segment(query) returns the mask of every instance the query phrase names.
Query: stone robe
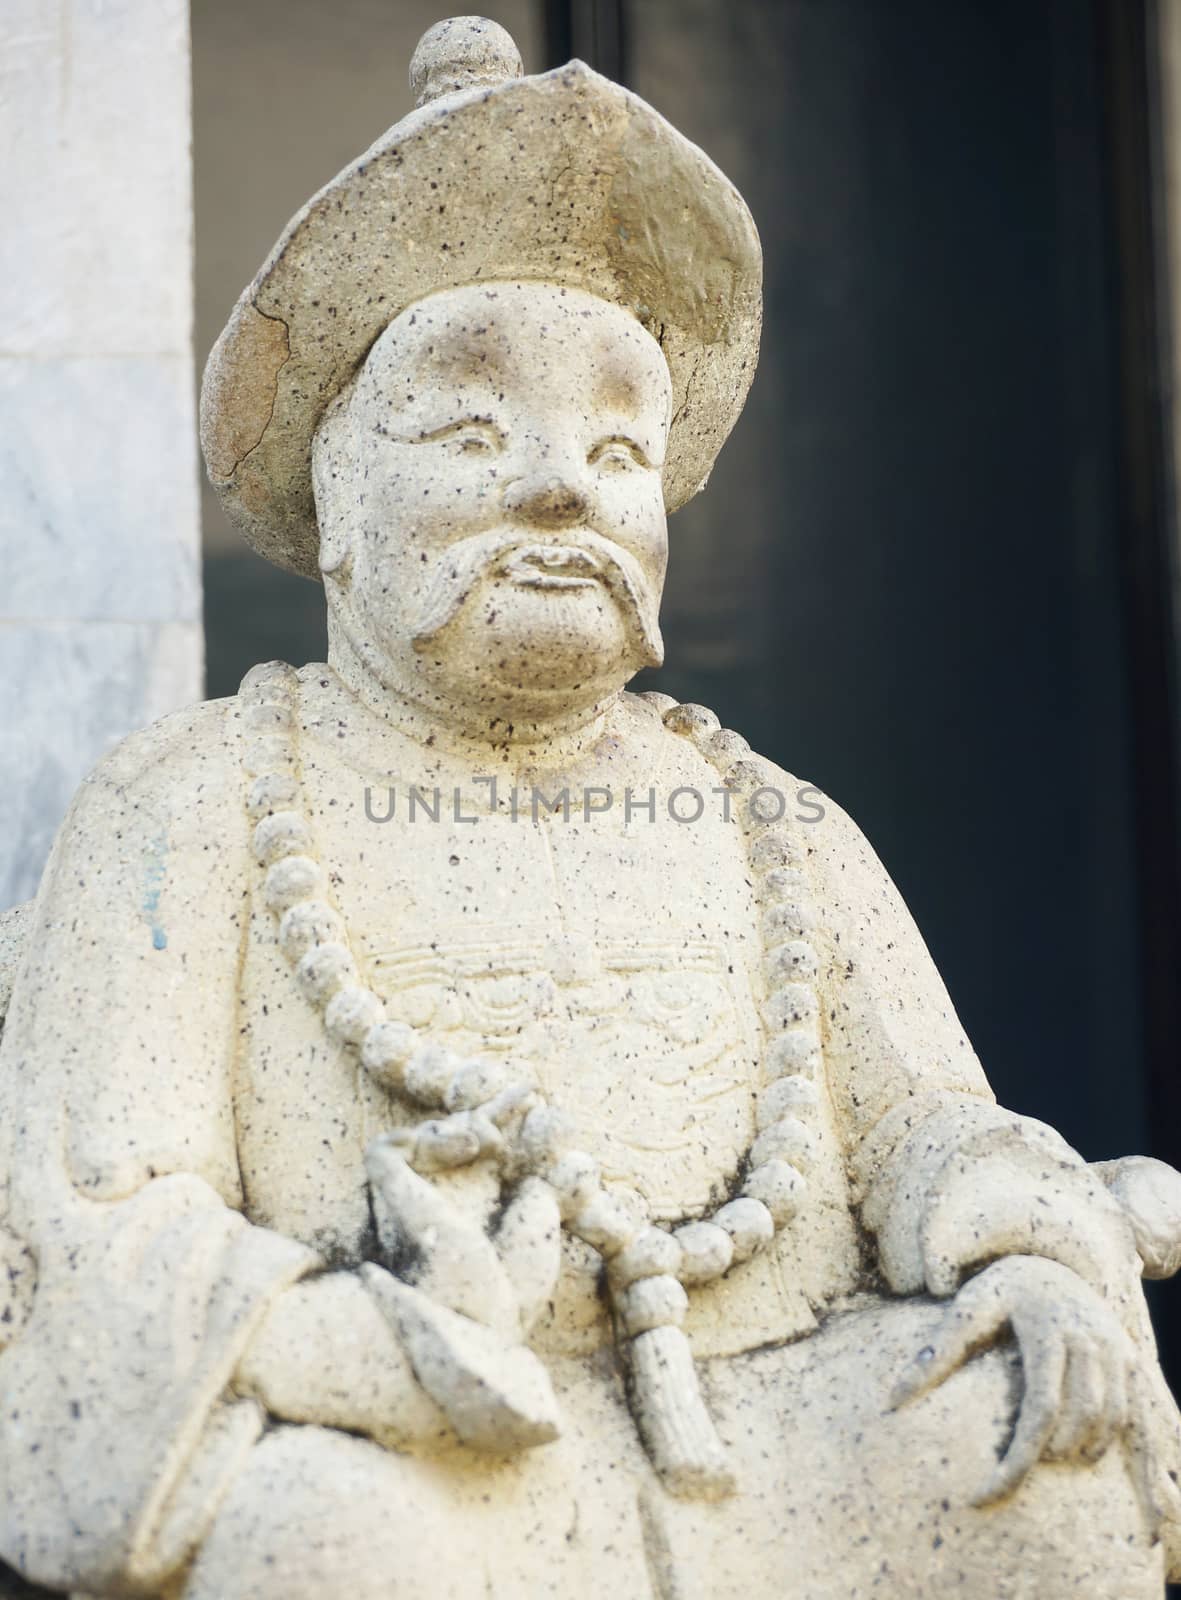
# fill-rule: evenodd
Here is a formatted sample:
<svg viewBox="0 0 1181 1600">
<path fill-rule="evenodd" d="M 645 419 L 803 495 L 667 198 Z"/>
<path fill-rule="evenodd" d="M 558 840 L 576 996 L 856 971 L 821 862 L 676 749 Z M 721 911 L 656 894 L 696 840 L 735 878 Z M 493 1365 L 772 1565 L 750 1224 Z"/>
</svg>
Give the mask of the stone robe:
<svg viewBox="0 0 1181 1600">
<path fill-rule="evenodd" d="M 772 1596 L 793 1570 L 809 1595 L 864 1593 L 896 1539 L 900 1554 L 923 1539 L 935 1595 L 996 1567 L 996 1529 L 962 1508 L 1012 1426 L 1013 1358 L 981 1357 L 926 1402 L 926 1423 L 881 1424 L 891 1378 L 928 1335 L 938 1314 L 925 1298 L 891 1305 L 886 1292 L 924 1289 L 909 1221 L 924 1196 L 914 1140 L 951 1152 L 981 1136 L 1033 1151 L 1057 1179 L 1054 1206 L 1107 1217 L 1107 1200 L 1078 1159 L 1000 1111 L 905 907 L 857 828 L 826 798 L 821 817 L 801 822 L 820 931 L 826 1069 L 816 1155 L 801 1220 L 775 1246 L 692 1297 L 687 1331 L 745 1488 L 727 1508 L 678 1506 L 663 1496 L 633 1435 L 599 1286 L 599 1260 L 566 1237 L 558 1293 L 532 1334 L 568 1417 L 558 1444 L 500 1463 L 384 1452 L 371 1441 L 308 1425 L 267 1430 L 255 1400 L 241 1398 L 233 1375 L 269 1304 L 301 1275 L 355 1265 L 372 1249 L 363 1153 L 376 1134 L 420 1114 L 384 1092 L 328 1038 L 279 950 L 250 850 L 236 700 L 201 705 L 131 737 L 86 781 L 59 836 L 37 903 L 0 1057 L 8 1232 L 36 1263 L 36 1292 L 8 1309 L 24 1326 L 0 1359 L 0 1554 L 36 1581 L 85 1593 Z M 452 1047 L 527 1063 L 609 1176 L 636 1185 L 659 1220 L 706 1213 L 724 1197 L 753 1134 L 761 1052 L 762 941 L 740 829 L 723 817 L 720 781 L 689 741 L 667 732 L 650 704 L 625 694 L 595 735 L 559 765 L 499 775 L 502 806 L 489 814 L 492 756 L 442 752 L 377 719 L 348 694 L 326 666 L 302 671 L 300 741 L 305 807 L 365 978 L 392 1014 Z M 1128 1594 L 1153 1593 L 1162 1559 L 1116 1451 L 1079 1481 L 1078 1517 L 1095 1522 Z M 1047 1531 L 1036 1484 L 1019 1492 L 1012 1537 L 1026 1572 L 1062 1570 L 1071 1530 Z M 460 1205 L 487 1217 L 499 1201 L 497 1174 L 485 1162 L 440 1180 Z M 992 1418 L 940 1464 L 930 1440 L 953 1433 L 959 1394 Z M 704 797 L 701 818 L 674 821 L 664 802 L 675 788 Z M 532 810 L 530 790 L 569 791 L 571 815 Z M 301 1530 L 318 1509 L 332 1529 L 310 1556 Z M 582 810 L 588 790 L 613 790 L 610 811 Z M 813 816 L 783 774 L 788 813 Z M 1137 1288 L 1127 1322 L 1147 1339 Z M 372 1564 L 388 1561 L 389 1587 L 373 1587 Z M 874 1474 L 898 1479 L 883 1501 Z"/>
</svg>

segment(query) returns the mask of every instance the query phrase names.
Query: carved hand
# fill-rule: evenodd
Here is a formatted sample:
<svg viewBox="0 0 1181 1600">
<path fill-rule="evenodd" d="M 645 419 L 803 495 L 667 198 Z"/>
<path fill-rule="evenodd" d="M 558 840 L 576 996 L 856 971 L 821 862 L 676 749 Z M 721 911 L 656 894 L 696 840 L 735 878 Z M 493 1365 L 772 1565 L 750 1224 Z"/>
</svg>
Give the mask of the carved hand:
<svg viewBox="0 0 1181 1600">
<path fill-rule="evenodd" d="M 967 1359 L 1011 1330 L 1020 1352 L 1024 1382 L 1019 1415 L 1010 1445 L 973 1502 L 981 1506 L 1010 1493 L 1041 1458 L 1098 1460 L 1118 1435 L 1131 1429 L 1134 1444 L 1142 1432 L 1140 1412 L 1148 1400 L 1139 1393 L 1137 1348 L 1111 1308 L 1076 1272 L 1054 1261 L 1028 1256 L 1010 1256 L 987 1267 L 959 1290 L 930 1345 L 920 1351 L 904 1372 L 891 1398 L 894 1408 L 915 1399 L 950 1377 Z"/>
<path fill-rule="evenodd" d="M 435 1447 L 456 1442 L 448 1420 L 419 1383 L 402 1343 L 368 1286 L 353 1272 L 323 1275 L 297 1284 L 278 1297 L 239 1365 L 234 1381 L 238 1392 L 256 1396 L 272 1415 L 288 1421 L 343 1428 L 366 1434 L 392 1449 L 424 1444 Z"/>
<path fill-rule="evenodd" d="M 366 1161 L 379 1237 L 391 1258 L 410 1255 L 403 1283 L 376 1266 L 362 1268 L 362 1276 L 394 1328 L 419 1381 L 439 1406 L 465 1444 L 499 1453 L 549 1442 L 558 1434 L 557 1408 L 546 1370 L 521 1340 L 552 1291 L 560 1268 L 560 1222 L 554 1190 L 537 1178 L 527 1178 L 510 1201 L 494 1238 L 424 1177 L 410 1168 L 398 1139 L 383 1135 L 368 1145 Z"/>
</svg>

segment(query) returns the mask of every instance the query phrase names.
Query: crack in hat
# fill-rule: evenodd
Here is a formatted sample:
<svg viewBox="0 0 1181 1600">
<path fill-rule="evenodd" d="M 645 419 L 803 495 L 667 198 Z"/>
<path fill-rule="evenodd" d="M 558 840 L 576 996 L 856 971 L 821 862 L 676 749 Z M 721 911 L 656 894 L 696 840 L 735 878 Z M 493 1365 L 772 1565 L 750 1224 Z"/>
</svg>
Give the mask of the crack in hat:
<svg viewBox="0 0 1181 1600">
<path fill-rule="evenodd" d="M 410 71 L 419 106 L 315 195 L 289 223 L 261 270 L 242 295 L 207 361 L 201 399 L 201 439 L 208 472 L 233 523 L 259 554 L 293 571 L 318 580 L 318 536 L 311 478 L 312 437 L 327 407 L 353 377 L 379 335 L 407 306 L 439 290 L 485 281 L 539 281 L 579 287 L 630 310 L 661 345 L 672 377 L 673 413 L 663 478 L 666 507 L 675 511 L 701 488 L 744 403 L 756 365 L 761 318 L 761 252 L 756 228 L 742 197 L 708 157 L 641 99 L 577 61 L 545 74 L 525 77 L 511 36 L 489 19 L 463 16 L 438 23 L 420 41 Z"/>
</svg>

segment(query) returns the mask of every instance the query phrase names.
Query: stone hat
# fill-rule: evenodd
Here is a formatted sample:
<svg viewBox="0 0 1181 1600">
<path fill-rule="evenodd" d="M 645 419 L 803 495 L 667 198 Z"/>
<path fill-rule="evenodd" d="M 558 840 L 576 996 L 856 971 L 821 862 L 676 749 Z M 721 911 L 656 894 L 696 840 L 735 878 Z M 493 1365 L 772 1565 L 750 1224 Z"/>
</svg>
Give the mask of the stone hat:
<svg viewBox="0 0 1181 1600">
<path fill-rule="evenodd" d="M 462 17 L 439 23 L 423 37 L 412 60 L 411 81 L 419 106 L 330 182 L 294 217 L 236 306 L 206 365 L 201 402 L 201 440 L 208 471 L 232 522 L 260 554 L 293 571 L 318 580 L 318 536 L 310 471 L 312 436 L 325 409 L 355 374 L 377 337 L 404 308 L 432 292 L 485 280 L 536 280 L 576 286 L 632 310 L 662 347 L 672 375 L 673 417 L 663 480 L 667 508 L 674 511 L 700 490 L 741 409 L 755 370 L 761 319 L 761 253 L 756 227 L 740 195 L 708 158 L 641 99 L 576 61 L 546 74 L 522 77 L 520 56 L 506 31 L 484 18 Z"/>
</svg>

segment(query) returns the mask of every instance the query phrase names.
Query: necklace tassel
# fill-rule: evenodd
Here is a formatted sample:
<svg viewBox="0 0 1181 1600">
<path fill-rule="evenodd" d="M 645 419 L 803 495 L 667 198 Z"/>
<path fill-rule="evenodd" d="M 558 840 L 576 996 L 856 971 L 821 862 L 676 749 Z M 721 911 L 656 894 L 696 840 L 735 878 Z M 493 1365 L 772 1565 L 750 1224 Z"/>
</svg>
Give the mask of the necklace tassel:
<svg viewBox="0 0 1181 1600">
<path fill-rule="evenodd" d="M 688 1339 L 679 1327 L 667 1325 L 648 1330 L 631 1339 L 629 1348 L 632 1407 L 648 1456 L 668 1492 L 679 1498 L 717 1500 L 734 1493 L 737 1481 L 703 1399 Z"/>
</svg>

